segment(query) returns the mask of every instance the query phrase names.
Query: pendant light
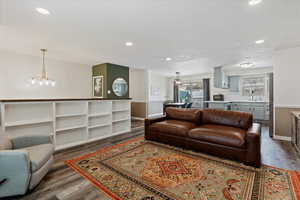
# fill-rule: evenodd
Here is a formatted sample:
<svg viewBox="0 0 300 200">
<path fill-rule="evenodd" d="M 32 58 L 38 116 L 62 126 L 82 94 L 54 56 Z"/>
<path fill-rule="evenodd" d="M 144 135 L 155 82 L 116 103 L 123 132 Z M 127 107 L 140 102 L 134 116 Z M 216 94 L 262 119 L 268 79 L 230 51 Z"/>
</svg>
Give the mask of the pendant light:
<svg viewBox="0 0 300 200">
<path fill-rule="evenodd" d="M 240 66 L 242 68 L 248 68 L 255 67 L 255 64 L 249 60 L 252 59 L 250 57 L 246 57 L 245 59 L 246 61 L 241 63 Z"/>
<path fill-rule="evenodd" d="M 176 85 L 180 85 L 181 84 L 180 73 L 181 72 L 176 72 L 176 76 L 175 80 L 174 80 Z"/>
<path fill-rule="evenodd" d="M 42 72 L 41 76 L 36 76 L 31 78 L 31 83 L 32 85 L 36 85 L 43 86 L 43 85 L 48 86 L 52 86 L 54 87 L 56 83 L 53 79 L 49 79 L 46 71 L 45 60 L 45 54 L 47 51 L 47 49 L 41 49 L 42 55 Z"/>
</svg>

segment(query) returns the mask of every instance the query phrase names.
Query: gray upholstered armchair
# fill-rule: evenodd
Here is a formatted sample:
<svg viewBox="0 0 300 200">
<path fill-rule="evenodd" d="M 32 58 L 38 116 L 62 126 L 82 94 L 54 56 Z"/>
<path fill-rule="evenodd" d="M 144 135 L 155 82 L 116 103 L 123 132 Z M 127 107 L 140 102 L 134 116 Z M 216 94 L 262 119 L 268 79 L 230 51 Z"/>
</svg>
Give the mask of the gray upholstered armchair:
<svg viewBox="0 0 300 200">
<path fill-rule="evenodd" d="M 8 196 L 25 194 L 28 189 L 30 190 L 34 188 L 41 180 L 46 174 L 49 170 L 53 161 L 54 146 L 52 144 L 50 136 L 33 135 L 31 136 L 25 136 L 13 138 L 4 137 L 0 137 L 0 197 L 4 197 Z"/>
</svg>

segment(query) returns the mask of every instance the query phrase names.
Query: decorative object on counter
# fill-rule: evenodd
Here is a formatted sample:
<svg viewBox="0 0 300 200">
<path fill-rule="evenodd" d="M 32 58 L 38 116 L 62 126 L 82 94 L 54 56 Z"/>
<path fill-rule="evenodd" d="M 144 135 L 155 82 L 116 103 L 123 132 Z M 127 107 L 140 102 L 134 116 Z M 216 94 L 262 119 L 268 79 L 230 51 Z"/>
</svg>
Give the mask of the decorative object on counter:
<svg viewBox="0 0 300 200">
<path fill-rule="evenodd" d="M 121 97 L 125 95 L 127 93 L 128 89 L 128 85 L 125 79 L 123 78 L 116 78 L 113 82 L 112 86 L 113 90 L 113 92 L 114 92 L 116 96 Z"/>
<path fill-rule="evenodd" d="M 92 71 L 93 69 L 93 77 L 95 77 L 102 76 L 103 78 L 103 98 L 129 98 L 129 68 L 125 66 L 118 65 L 109 63 L 103 63 L 105 64 L 101 64 L 93 66 Z"/>
<path fill-rule="evenodd" d="M 30 78 L 30 82 L 32 85 L 36 85 L 36 84 L 40 86 L 44 86 L 42 85 L 49 86 L 53 86 L 53 88 L 56 84 L 56 81 L 52 79 L 49 78 L 47 74 L 45 63 L 45 54 L 47 51 L 47 49 L 41 49 L 42 55 L 43 56 L 42 61 L 42 72 L 41 76 L 37 76 Z"/>
<path fill-rule="evenodd" d="M 103 97 L 103 76 L 94 76 L 93 79 L 93 96 L 96 97 Z"/>
</svg>

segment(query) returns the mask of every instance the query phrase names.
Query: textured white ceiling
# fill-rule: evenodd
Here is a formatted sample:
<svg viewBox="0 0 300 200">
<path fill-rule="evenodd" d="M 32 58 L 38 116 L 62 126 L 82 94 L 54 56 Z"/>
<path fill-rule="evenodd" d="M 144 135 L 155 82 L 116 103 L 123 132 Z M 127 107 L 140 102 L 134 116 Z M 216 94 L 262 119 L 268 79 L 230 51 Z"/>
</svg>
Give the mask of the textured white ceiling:
<svg viewBox="0 0 300 200">
<path fill-rule="evenodd" d="M 245 60 L 247 56 L 259 66 L 272 66 L 272 53 L 275 49 L 292 47 L 300 45 L 300 0 L 263 0 L 263 3 L 253 7 L 249 6 L 247 0 L 110 0 L 0 0 L 0 49 L 8 50 L 30 55 L 40 56 L 39 49 L 43 47 L 49 50 L 48 56 L 52 58 L 79 63 L 90 64 L 109 62 L 140 68 L 146 68 L 169 75 L 179 71 L 183 74 L 190 74 L 210 71 L 212 67 L 220 65 L 235 65 Z M 44 16 L 34 11 L 36 7 L 46 8 L 52 13 L 48 16 Z M 254 42 L 260 39 L 265 39 L 265 43 L 257 46 Z M 127 41 L 131 41 L 135 44 L 131 48 L 123 45 Z M 174 58 L 169 62 L 164 61 L 164 57 Z"/>
</svg>

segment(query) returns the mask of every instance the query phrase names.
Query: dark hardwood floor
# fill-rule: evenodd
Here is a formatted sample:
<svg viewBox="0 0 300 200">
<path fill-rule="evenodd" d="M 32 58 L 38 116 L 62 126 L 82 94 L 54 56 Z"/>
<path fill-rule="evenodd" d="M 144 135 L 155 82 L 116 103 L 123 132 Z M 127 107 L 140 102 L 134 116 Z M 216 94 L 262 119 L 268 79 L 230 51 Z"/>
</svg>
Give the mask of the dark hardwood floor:
<svg viewBox="0 0 300 200">
<path fill-rule="evenodd" d="M 262 130 L 261 147 L 262 159 L 262 163 L 266 165 L 274 166 L 280 168 L 291 170 L 295 170 L 299 172 L 300 174 L 300 153 L 297 153 L 290 142 L 284 141 L 275 140 L 269 137 L 269 131 L 268 127 L 263 127 Z"/>
<path fill-rule="evenodd" d="M 143 127 L 138 127 L 144 123 L 138 122 L 132 123 L 134 128 L 131 132 L 122 135 L 77 147 L 59 152 L 55 154 L 55 161 L 50 172 L 35 189 L 24 196 L 5 198 L 11 200 L 97 200 L 108 200 L 111 199 L 107 197 L 86 180 L 64 164 L 64 160 L 66 160 L 95 151 L 104 147 L 112 145 L 137 136 L 144 135 Z M 289 142 L 271 140 L 268 135 L 268 128 L 264 126 L 262 134 L 262 159 L 264 164 L 270 165 L 281 168 L 300 171 L 300 157 L 296 153 Z"/>
</svg>

